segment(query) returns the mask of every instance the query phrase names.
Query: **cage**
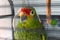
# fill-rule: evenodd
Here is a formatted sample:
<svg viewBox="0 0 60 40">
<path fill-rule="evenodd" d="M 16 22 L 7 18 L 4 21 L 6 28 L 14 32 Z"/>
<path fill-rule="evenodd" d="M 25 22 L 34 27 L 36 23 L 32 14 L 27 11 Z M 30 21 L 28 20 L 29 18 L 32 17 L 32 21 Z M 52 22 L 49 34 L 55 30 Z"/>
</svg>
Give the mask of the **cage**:
<svg viewBox="0 0 60 40">
<path fill-rule="evenodd" d="M 21 6 L 22 7 L 22 0 L 0 0 L 0 11 L 1 13 L 0 13 L 0 19 L 1 21 L 0 21 L 0 40 L 14 40 L 14 29 L 13 29 L 14 28 L 12 22 L 13 22 L 14 15 L 16 15 L 17 12 Z M 53 18 L 57 20 L 57 25 L 55 25 L 55 27 L 52 26 L 47 24 L 47 22 L 46 22 L 46 0 L 34 0 L 32 1 L 32 0 L 29 0 L 29 4 L 30 4 L 30 6 L 33 6 L 36 10 L 39 16 L 40 20 L 43 22 L 43 24 L 44 25 L 47 32 L 47 35 L 48 35 L 48 40 L 60 40 L 60 8 L 59 7 L 60 7 L 59 3 L 60 4 L 60 0 L 51 0 L 51 18 Z M 28 0 L 25 0 L 25 4 L 23 4 L 23 5 L 28 5 Z M 3 24 L 5 24 L 4 27 Z M 7 30 L 9 30 L 7 31 Z M 7 32 L 5 33 L 5 32 Z M 4 23 L 5 22 L 5 23 Z M 5 26 L 6 25 L 6 26 Z M 6 30 L 6 31 L 5 30 Z"/>
</svg>

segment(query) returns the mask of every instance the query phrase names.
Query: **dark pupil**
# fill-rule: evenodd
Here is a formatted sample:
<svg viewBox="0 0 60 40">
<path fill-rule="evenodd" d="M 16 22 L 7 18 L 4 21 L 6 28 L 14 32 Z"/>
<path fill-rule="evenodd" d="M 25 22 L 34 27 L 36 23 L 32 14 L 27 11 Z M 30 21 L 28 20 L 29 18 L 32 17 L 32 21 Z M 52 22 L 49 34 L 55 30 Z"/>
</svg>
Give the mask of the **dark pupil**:
<svg viewBox="0 0 60 40">
<path fill-rule="evenodd" d="M 33 15 L 33 10 L 32 13 Z"/>
</svg>

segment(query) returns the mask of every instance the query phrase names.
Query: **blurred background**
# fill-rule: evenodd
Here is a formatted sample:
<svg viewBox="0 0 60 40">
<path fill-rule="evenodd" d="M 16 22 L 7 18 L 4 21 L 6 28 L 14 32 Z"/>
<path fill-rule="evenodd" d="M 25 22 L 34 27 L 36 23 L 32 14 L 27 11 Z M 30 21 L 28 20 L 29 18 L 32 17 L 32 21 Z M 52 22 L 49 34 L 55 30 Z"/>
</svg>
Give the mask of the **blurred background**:
<svg viewBox="0 0 60 40">
<path fill-rule="evenodd" d="M 13 40 L 13 26 L 12 22 L 13 24 L 13 20 L 14 14 L 15 16 L 20 7 L 22 7 L 23 3 L 22 5 L 22 0 L 0 0 L 0 40 Z M 34 1 L 30 0 L 29 1 L 29 5 L 34 7 L 36 9 L 37 13 L 39 16 L 42 22 L 43 20 L 45 28 L 47 32 L 47 34 L 49 39 L 47 40 L 60 40 L 60 7 L 59 9 L 60 5 L 60 0 L 51 0 L 51 12 L 52 18 L 58 19 L 57 20 L 58 22 L 56 26 L 55 27 L 54 29 L 50 24 L 49 26 L 46 22 L 46 0 L 32 0 Z M 24 5 L 28 5 L 28 0 L 25 0 L 25 1 Z"/>
</svg>

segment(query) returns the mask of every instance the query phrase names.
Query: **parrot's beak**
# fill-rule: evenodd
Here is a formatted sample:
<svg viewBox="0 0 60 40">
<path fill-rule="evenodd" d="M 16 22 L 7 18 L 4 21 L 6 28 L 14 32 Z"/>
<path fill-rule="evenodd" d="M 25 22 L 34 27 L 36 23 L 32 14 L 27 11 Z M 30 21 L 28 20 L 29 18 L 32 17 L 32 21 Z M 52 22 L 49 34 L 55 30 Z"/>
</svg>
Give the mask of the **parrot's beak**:
<svg viewBox="0 0 60 40">
<path fill-rule="evenodd" d="M 19 14 L 19 15 L 22 21 L 25 21 L 27 19 L 27 15 L 22 12 L 20 13 Z"/>
<path fill-rule="evenodd" d="M 21 17 L 23 17 L 25 14 L 22 12 L 21 11 L 18 15 Z"/>
</svg>

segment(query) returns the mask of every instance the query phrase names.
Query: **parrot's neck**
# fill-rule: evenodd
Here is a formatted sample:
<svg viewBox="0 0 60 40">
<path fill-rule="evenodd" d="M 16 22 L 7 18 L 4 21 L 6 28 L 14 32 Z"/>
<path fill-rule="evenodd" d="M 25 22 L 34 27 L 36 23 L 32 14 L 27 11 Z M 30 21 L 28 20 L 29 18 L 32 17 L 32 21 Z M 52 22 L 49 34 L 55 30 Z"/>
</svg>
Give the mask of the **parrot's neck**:
<svg viewBox="0 0 60 40">
<path fill-rule="evenodd" d="M 35 15 L 34 19 L 39 21 L 41 24 L 41 21 L 38 15 Z"/>
</svg>

